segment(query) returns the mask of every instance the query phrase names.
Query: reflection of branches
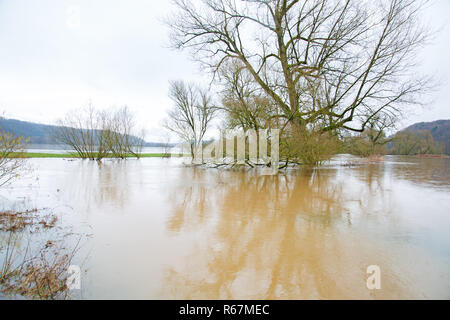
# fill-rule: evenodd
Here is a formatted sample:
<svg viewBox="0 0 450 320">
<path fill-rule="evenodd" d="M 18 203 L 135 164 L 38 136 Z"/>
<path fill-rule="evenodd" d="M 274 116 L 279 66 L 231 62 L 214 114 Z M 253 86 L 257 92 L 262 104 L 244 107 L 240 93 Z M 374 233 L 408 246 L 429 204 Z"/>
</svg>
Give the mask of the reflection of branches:
<svg viewBox="0 0 450 320">
<path fill-rule="evenodd" d="M 129 163 L 117 161 L 115 161 L 98 166 L 99 190 L 95 195 L 95 199 L 99 204 L 113 202 L 119 204 L 122 208 L 128 200 L 130 196 L 129 188 L 127 187 L 130 182 L 129 171 L 130 170 L 129 166 L 137 163 Z M 90 183 L 86 181 L 85 183 Z"/>
<path fill-rule="evenodd" d="M 333 283 L 334 279 L 327 268 L 339 256 L 334 244 L 339 241 L 330 230 L 343 211 L 340 199 L 342 195 L 340 186 L 333 186 L 329 179 L 332 175 L 314 171 L 303 171 L 299 175 L 273 176 L 254 176 L 248 173 L 226 171 L 203 171 L 197 170 L 184 172 L 191 177 L 184 177 L 182 181 L 194 181 L 189 187 L 171 196 L 171 201 L 174 205 L 173 214 L 168 223 L 170 231 L 195 228 L 196 233 L 206 229 L 204 237 L 209 241 L 202 242 L 196 252 L 192 253 L 182 271 L 177 271 L 176 267 L 168 270 L 165 288 L 172 297 L 183 298 L 203 298 L 207 297 L 234 298 L 238 296 L 245 298 L 271 298 L 283 296 L 294 296 L 301 297 L 299 282 L 307 282 L 317 288 L 316 296 L 321 297 L 326 296 L 327 283 Z M 204 212 L 210 212 L 209 219 L 205 221 Z M 206 228 L 208 223 L 213 223 L 212 229 Z M 193 203 L 191 199 L 200 199 Z M 221 183 L 228 180 L 228 184 Z"/>
<path fill-rule="evenodd" d="M 170 231 L 179 232 L 181 229 L 188 228 L 205 224 L 208 217 L 207 212 L 211 212 L 214 197 L 212 197 L 208 191 L 210 188 L 205 180 L 207 176 L 206 172 L 204 170 L 197 168 L 192 168 L 192 170 L 183 170 L 182 174 L 184 175 L 180 181 L 183 181 L 183 186 L 178 188 L 183 188 L 182 192 L 173 192 L 170 196 L 171 203 L 177 203 L 172 215 L 168 222 Z M 188 182 L 194 182 L 191 184 Z"/>
<path fill-rule="evenodd" d="M 102 205 L 110 203 L 115 203 L 122 208 L 128 200 L 131 194 L 128 186 L 130 182 L 130 172 L 133 172 L 135 166 L 141 165 L 138 161 L 128 161 L 112 160 L 101 162 L 81 162 L 77 163 L 79 169 L 68 172 L 66 180 L 73 182 L 67 185 L 68 190 L 65 190 L 68 195 L 70 194 L 71 200 L 77 199 L 78 205 L 84 205 L 87 207 L 94 205 Z"/>
<path fill-rule="evenodd" d="M 392 174 L 395 178 L 408 181 L 417 184 L 421 185 L 448 188 L 450 179 L 450 159 L 442 158 L 415 158 L 406 156 L 406 157 L 397 157 L 401 162 L 403 160 L 409 163 L 405 165 L 392 165 Z"/>
<path fill-rule="evenodd" d="M 366 167 L 365 167 L 360 171 L 361 175 L 361 179 L 366 183 L 368 187 L 370 192 L 374 193 L 375 192 L 381 193 L 384 191 L 385 165 L 383 165 L 370 164 Z"/>
</svg>

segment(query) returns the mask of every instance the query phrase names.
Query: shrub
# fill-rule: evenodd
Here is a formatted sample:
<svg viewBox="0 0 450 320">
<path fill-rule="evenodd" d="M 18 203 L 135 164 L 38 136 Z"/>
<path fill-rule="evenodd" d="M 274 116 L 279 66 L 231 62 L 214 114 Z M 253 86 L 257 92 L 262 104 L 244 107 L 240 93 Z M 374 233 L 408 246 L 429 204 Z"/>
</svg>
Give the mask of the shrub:
<svg viewBox="0 0 450 320">
<path fill-rule="evenodd" d="M 314 129 L 309 129 L 305 127 L 294 126 L 285 131 L 285 132 L 280 139 L 280 159 L 287 162 L 296 162 L 305 165 L 319 165 L 328 160 L 334 155 L 339 152 L 340 146 L 339 138 L 329 133 Z"/>
</svg>

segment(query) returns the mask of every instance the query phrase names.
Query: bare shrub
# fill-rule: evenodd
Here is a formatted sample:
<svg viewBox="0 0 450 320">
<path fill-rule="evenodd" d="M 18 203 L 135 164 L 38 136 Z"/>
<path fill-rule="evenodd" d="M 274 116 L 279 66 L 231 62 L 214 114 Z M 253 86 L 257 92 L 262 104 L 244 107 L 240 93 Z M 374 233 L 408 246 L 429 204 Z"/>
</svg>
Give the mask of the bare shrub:
<svg viewBox="0 0 450 320">
<path fill-rule="evenodd" d="M 306 165 L 319 165 L 336 154 L 340 147 L 340 143 L 337 137 L 327 132 L 320 131 L 313 128 L 309 129 L 305 127 L 294 126 L 286 130 L 280 141 L 280 159 L 286 163 L 294 163 Z"/>
<path fill-rule="evenodd" d="M 85 159 L 100 160 L 106 156 L 108 152 L 105 145 L 105 141 L 102 137 L 102 130 L 103 120 L 95 109 L 91 103 L 87 107 L 72 111 L 66 114 L 65 118 L 58 121 L 58 126 L 53 133 L 55 140 L 63 144 L 68 146 L 76 152 L 79 157 Z"/>
<path fill-rule="evenodd" d="M 5 249 L 7 258 L 4 261 L 0 275 L 0 291 L 8 295 L 18 295 L 35 299 L 51 300 L 56 299 L 65 299 L 69 297 L 67 283 L 68 275 L 67 271 L 70 265 L 75 252 L 65 253 L 53 244 L 49 244 L 42 248 L 36 256 L 30 257 L 27 251 L 19 264 L 14 264 L 15 253 L 14 248 L 17 244 L 17 238 L 11 235 Z"/>
<path fill-rule="evenodd" d="M 20 176 L 28 172 L 30 168 L 26 168 L 25 149 L 29 141 L 21 135 L 17 137 L 10 133 L 0 130 L 0 187 L 5 185 L 11 182 Z"/>
<path fill-rule="evenodd" d="M 133 134 L 135 129 L 135 118 L 133 114 L 127 106 L 125 106 L 118 109 L 111 109 L 102 112 L 103 125 L 102 128 L 102 137 L 107 148 L 113 157 L 124 159 L 131 155 L 140 158 L 144 142 L 145 132 L 143 129 L 139 134 Z"/>
<path fill-rule="evenodd" d="M 67 114 L 64 119 L 58 121 L 58 126 L 53 134 L 56 141 L 66 145 L 75 151 L 80 158 L 95 160 L 101 160 L 106 157 L 113 157 L 123 159 L 132 156 L 140 158 L 144 144 L 145 131 L 135 132 L 135 119 L 134 115 L 127 106 L 116 109 L 112 109 L 101 111 L 96 110 L 90 103 L 88 107 L 72 111 Z"/>
<path fill-rule="evenodd" d="M 60 247 L 57 241 L 48 240 L 43 247 L 33 254 L 35 244 L 31 245 L 30 240 L 23 245 L 25 233 L 32 234 L 56 227 L 57 217 L 51 214 L 43 215 L 38 215 L 36 209 L 22 212 L 0 212 L 0 229 L 2 237 L 0 241 L 0 255 L 2 259 L 0 266 L 0 292 L 7 295 L 19 296 L 35 299 L 65 299 L 69 298 L 67 282 L 69 276 L 67 271 L 78 249 L 79 241 L 71 252 Z"/>
</svg>

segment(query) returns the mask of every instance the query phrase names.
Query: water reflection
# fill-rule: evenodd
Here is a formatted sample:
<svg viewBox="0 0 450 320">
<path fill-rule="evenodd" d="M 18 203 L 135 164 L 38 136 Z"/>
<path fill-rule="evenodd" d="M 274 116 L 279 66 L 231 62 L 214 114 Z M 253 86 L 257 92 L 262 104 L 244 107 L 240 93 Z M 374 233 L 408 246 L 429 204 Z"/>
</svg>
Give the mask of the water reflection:
<svg viewBox="0 0 450 320">
<path fill-rule="evenodd" d="M 89 271 L 83 279 L 83 298 L 280 299 L 450 298 L 450 239 L 448 233 L 450 225 L 450 192 L 449 160 L 390 157 L 386 161 L 358 167 L 341 167 L 338 162 L 324 168 L 292 170 L 276 176 L 263 176 L 252 170 L 222 170 L 184 167 L 175 159 L 143 159 L 139 161 L 107 161 L 103 163 L 50 159 L 34 160 L 40 180 L 28 189 L 29 181 L 20 181 L 8 191 L 0 192 L 0 197 L 30 197 L 36 207 L 72 208 L 63 212 L 63 222 L 78 230 L 86 226 L 93 235 L 88 245 L 91 254 L 86 267 Z M 379 265 L 382 271 L 382 290 L 372 292 L 366 288 L 366 270 L 369 265 Z"/>
<path fill-rule="evenodd" d="M 332 228 L 333 224 L 342 220 L 341 186 L 330 183 L 330 179 L 336 174 L 332 171 L 324 173 L 316 170 L 302 171 L 296 175 L 272 176 L 259 176 L 251 173 L 229 172 L 218 172 L 212 173 L 193 169 L 182 174 L 191 176 L 179 180 L 195 182 L 186 187 L 179 186 L 179 190 L 172 195 L 170 202 L 174 205 L 173 214 L 168 221 L 168 229 L 175 233 L 194 229 L 201 230 L 210 224 L 202 234 L 195 251 L 187 260 L 186 265 L 180 265 L 168 270 L 164 292 L 169 296 L 180 298 L 200 298 L 213 297 L 226 299 L 233 298 L 282 298 L 291 297 L 306 298 L 323 297 L 329 285 L 337 280 L 333 278 L 334 269 L 331 273 L 326 271 L 330 265 L 329 257 L 322 250 L 327 247 L 332 248 L 336 246 L 336 235 Z M 192 201 L 192 197 L 196 199 L 209 199 L 206 203 L 202 201 Z M 315 292 L 307 291 L 307 287 L 315 287 Z M 204 218 L 209 215 L 209 222 Z"/>
<path fill-rule="evenodd" d="M 392 173 L 396 179 L 406 180 L 413 183 L 424 186 L 439 187 L 448 190 L 450 186 L 450 159 L 446 158 L 413 158 L 402 156 L 404 157 L 389 157 Z"/>
<path fill-rule="evenodd" d="M 416 248 L 411 247 L 414 229 L 400 221 L 390 189 L 386 187 L 389 171 L 383 163 L 353 170 L 302 170 L 274 177 L 238 172 L 214 172 L 196 169 L 182 171 L 179 181 L 183 181 L 170 196 L 170 202 L 173 206 L 167 225 L 168 230 L 173 233 L 196 232 L 197 243 L 183 263 L 168 268 L 162 295 L 168 298 L 195 299 L 219 298 L 224 299 L 303 299 L 320 298 L 324 299 L 361 298 L 423 298 L 437 293 L 448 294 L 448 285 L 437 289 L 432 286 L 423 291 L 415 277 L 423 272 L 424 264 L 416 263 L 417 268 L 409 266 L 412 257 L 405 256 L 405 243 L 410 255 Z M 385 275 L 384 290 L 372 293 L 365 286 L 367 266 L 375 263 L 381 266 Z M 429 282 L 438 285 L 438 278 L 430 277 Z M 414 253 L 428 256 L 427 252 L 419 250 Z M 377 243 L 379 234 L 385 239 Z M 338 178 L 344 172 L 345 179 Z M 366 232 L 375 239 L 365 236 Z M 391 238 L 385 244 L 386 236 Z"/>
<path fill-rule="evenodd" d="M 72 170 L 77 174 L 70 174 L 70 183 L 64 183 L 60 190 L 74 199 L 78 199 L 77 203 L 81 205 L 86 205 L 85 210 L 89 211 L 96 207 L 110 205 L 122 207 L 126 204 L 129 198 L 130 187 L 130 174 L 126 168 L 127 163 L 118 161 L 106 161 L 102 163 L 93 161 L 75 161 Z"/>
</svg>

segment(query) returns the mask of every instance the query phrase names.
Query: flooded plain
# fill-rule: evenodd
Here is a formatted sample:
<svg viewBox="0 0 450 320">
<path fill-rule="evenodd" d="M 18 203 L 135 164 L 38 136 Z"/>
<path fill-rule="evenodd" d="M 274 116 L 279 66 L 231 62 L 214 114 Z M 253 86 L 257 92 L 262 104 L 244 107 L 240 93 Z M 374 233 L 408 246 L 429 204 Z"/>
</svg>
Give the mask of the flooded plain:
<svg viewBox="0 0 450 320">
<path fill-rule="evenodd" d="M 387 156 L 386 161 L 351 167 L 343 166 L 350 158 L 341 155 L 329 164 L 319 169 L 305 168 L 283 172 L 276 176 L 264 176 L 253 170 L 228 170 L 186 167 L 177 159 L 148 158 L 139 160 L 94 162 L 57 159 L 31 159 L 30 163 L 34 169 L 32 175 L 0 190 L 2 208 L 22 206 L 33 208 L 46 208 L 59 216 L 61 223 L 84 235 L 82 246 L 74 262 L 82 267 L 82 289 L 75 292 L 76 298 L 91 299 L 450 299 L 450 159 L 427 159 Z M 378 265 L 381 271 L 381 290 L 368 290 L 367 285 L 367 266 Z"/>
</svg>

